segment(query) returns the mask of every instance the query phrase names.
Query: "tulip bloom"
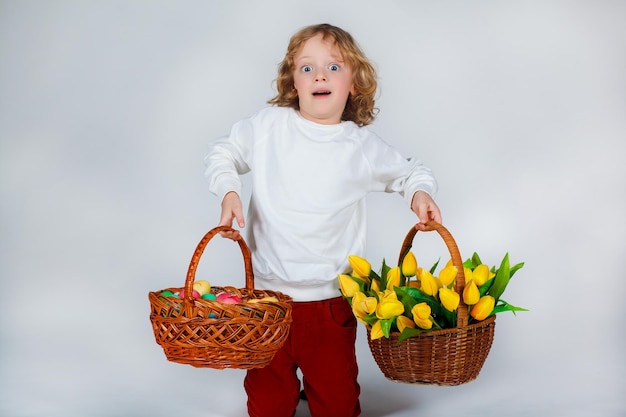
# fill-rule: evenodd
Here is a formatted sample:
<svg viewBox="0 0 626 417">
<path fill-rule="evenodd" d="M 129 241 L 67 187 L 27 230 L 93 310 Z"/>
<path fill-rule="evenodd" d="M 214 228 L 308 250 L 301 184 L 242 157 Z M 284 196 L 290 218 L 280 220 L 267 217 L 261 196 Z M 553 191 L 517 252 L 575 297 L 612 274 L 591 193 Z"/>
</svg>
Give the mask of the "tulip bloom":
<svg viewBox="0 0 626 417">
<path fill-rule="evenodd" d="M 489 295 L 484 295 L 486 296 L 481 297 L 479 301 L 474 305 L 469 314 L 475 319 L 479 321 L 486 319 L 490 315 L 493 310 L 495 306 L 495 301 L 494 297 Z"/>
<path fill-rule="evenodd" d="M 368 278 L 371 271 L 371 264 L 365 259 L 361 257 L 353 255 L 348 256 L 348 260 L 350 264 L 353 269 L 353 272 L 357 277 L 364 278 Z"/>
<path fill-rule="evenodd" d="M 420 319 L 421 320 L 427 319 L 429 318 L 431 314 L 431 310 L 430 306 L 426 303 L 422 302 L 417 304 L 412 308 L 411 312 L 415 321 L 416 320 Z"/>
<path fill-rule="evenodd" d="M 404 306 L 397 298 L 397 294 L 392 290 L 385 290 L 385 293 L 379 293 L 379 301 L 376 307 L 376 316 L 380 319 L 389 319 L 393 317 L 398 316 L 404 312 Z"/>
<path fill-rule="evenodd" d="M 427 303 L 423 302 L 417 304 L 413 307 L 411 311 L 414 321 L 419 328 L 423 329 L 428 330 L 432 328 L 433 323 L 431 319 L 431 308 Z"/>
<path fill-rule="evenodd" d="M 371 340 L 375 340 L 380 338 L 384 336 L 384 334 L 382 330 L 381 323 L 380 321 L 377 321 L 372 327 L 370 331 L 370 336 Z"/>
<path fill-rule="evenodd" d="M 403 332 L 405 328 L 415 328 L 416 326 L 415 322 L 409 318 L 403 315 L 399 315 L 396 320 L 396 324 L 401 334 Z"/>
<path fill-rule="evenodd" d="M 445 287 L 439 289 L 439 297 L 443 306 L 449 311 L 453 312 L 457 309 L 460 301 L 460 295 L 453 290 Z"/>
<path fill-rule="evenodd" d="M 438 280 L 427 270 L 423 270 L 421 274 L 421 290 L 426 294 L 431 296 L 435 296 L 440 287 Z"/>
<path fill-rule="evenodd" d="M 477 286 L 479 287 L 485 283 L 490 277 L 490 273 L 488 265 L 482 264 L 480 265 L 479 265 L 473 270 L 472 277 Z"/>
<path fill-rule="evenodd" d="M 468 283 L 473 280 L 473 273 L 471 269 L 466 267 L 464 267 L 464 270 L 465 284 L 469 284 Z"/>
<path fill-rule="evenodd" d="M 480 293 L 476 284 L 472 279 L 465 287 L 463 293 L 463 300 L 465 304 L 469 305 L 473 305 L 477 303 L 480 298 Z"/>
<path fill-rule="evenodd" d="M 344 274 L 339 274 L 338 277 L 339 282 L 341 291 L 344 296 L 348 298 L 352 297 L 356 292 L 360 290 L 360 286 L 350 275 Z"/>
<path fill-rule="evenodd" d="M 391 289 L 391 290 L 395 287 L 399 287 L 400 285 L 400 269 L 399 267 L 395 267 L 388 270 L 387 275 L 387 284 L 386 289 Z"/>
<path fill-rule="evenodd" d="M 405 256 L 402 262 L 401 269 L 402 267 L 402 274 L 407 277 L 415 276 L 417 271 L 417 261 L 415 255 L 409 251 Z"/>
<path fill-rule="evenodd" d="M 377 305 L 377 301 L 375 297 L 368 297 L 363 293 L 359 291 L 355 293 L 352 299 L 352 309 L 353 313 L 358 320 L 363 323 L 367 324 L 363 319 L 368 315 L 374 312 Z"/>
<path fill-rule="evenodd" d="M 448 286 L 452 283 L 453 283 L 457 274 L 458 270 L 456 266 L 452 265 L 448 265 L 442 269 L 439 275 L 439 279 L 443 285 L 447 287 Z"/>
<path fill-rule="evenodd" d="M 371 290 L 376 292 L 376 293 L 380 292 L 380 283 L 378 280 L 374 279 L 371 282 Z"/>
</svg>

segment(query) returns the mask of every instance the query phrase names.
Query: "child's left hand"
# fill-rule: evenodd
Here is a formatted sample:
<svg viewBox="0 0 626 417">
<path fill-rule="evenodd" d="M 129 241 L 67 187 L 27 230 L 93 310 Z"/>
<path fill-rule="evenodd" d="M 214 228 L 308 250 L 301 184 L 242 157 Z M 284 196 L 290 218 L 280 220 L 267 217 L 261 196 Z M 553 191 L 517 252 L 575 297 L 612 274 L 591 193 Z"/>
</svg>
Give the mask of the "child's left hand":
<svg viewBox="0 0 626 417">
<path fill-rule="evenodd" d="M 426 192 L 417 190 L 413 197 L 411 205 L 411 209 L 418 217 L 420 221 L 420 224 L 424 224 L 428 221 L 434 221 L 438 223 L 442 223 L 441 213 L 439 208 L 430 195 Z"/>
</svg>

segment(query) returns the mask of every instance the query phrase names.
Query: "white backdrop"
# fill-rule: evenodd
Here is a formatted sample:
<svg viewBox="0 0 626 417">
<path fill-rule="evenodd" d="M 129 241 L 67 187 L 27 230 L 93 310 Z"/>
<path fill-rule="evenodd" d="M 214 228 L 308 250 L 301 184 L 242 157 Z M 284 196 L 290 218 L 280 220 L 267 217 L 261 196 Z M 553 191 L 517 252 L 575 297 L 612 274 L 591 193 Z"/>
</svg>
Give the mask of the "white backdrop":
<svg viewBox="0 0 626 417">
<path fill-rule="evenodd" d="M 358 340 L 363 416 L 625 416 L 624 303 L 625 194 L 626 84 L 626 3 L 622 1 L 356 1 L 75 1 L 1 1 L 0 6 L 0 188 L 1 194 L 0 415 L 13 417 L 244 416 L 243 371 L 199 369 L 167 362 L 153 338 L 148 317 L 147 291 L 183 285 L 189 259 L 200 237 L 217 223 L 220 203 L 207 191 L 202 162 L 208 141 L 227 132 L 234 122 L 255 112 L 273 95 L 272 81 L 291 34 L 304 25 L 328 21 L 351 31 L 380 71 L 380 116 L 373 128 L 405 154 L 420 157 L 437 174 L 441 189 L 438 198 L 446 225 L 456 238 L 464 258 L 477 250 L 488 264 L 498 263 L 507 250 L 513 262 L 527 262 L 508 288 L 506 300 L 532 310 L 515 316 L 506 312 L 498 318 L 494 345 L 478 379 L 460 387 L 423 387 L 386 381 L 373 361 L 361 327 Z M 398 195 L 372 195 L 369 199 L 370 233 L 368 255 L 373 263 L 396 258 L 403 237 L 416 220 Z M 241 253 L 232 242 L 216 238 L 208 247 L 198 274 L 217 285 L 243 286 Z M 430 235 L 417 235 L 417 260 L 429 266 L 446 248 Z M 309 415 L 302 405 L 297 416 Z"/>
</svg>

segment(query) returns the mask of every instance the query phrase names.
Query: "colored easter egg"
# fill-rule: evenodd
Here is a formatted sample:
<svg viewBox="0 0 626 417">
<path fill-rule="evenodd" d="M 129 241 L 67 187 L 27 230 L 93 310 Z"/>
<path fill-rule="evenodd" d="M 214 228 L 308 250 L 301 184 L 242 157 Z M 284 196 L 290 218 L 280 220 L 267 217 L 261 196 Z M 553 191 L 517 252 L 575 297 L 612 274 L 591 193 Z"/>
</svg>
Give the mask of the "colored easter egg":
<svg viewBox="0 0 626 417">
<path fill-rule="evenodd" d="M 193 298 L 200 298 L 201 296 L 199 292 L 195 290 L 193 290 L 192 295 Z M 184 298 L 185 294 L 185 290 L 183 288 L 180 293 L 180 298 Z"/>
<path fill-rule="evenodd" d="M 210 292 L 211 287 L 209 282 L 205 280 L 196 280 L 193 285 L 193 289 L 197 291 L 201 296 Z"/>
<path fill-rule="evenodd" d="M 207 300 L 216 300 L 216 296 L 214 294 L 210 293 L 206 293 L 201 296 L 202 299 Z"/>
<path fill-rule="evenodd" d="M 174 293 L 168 290 L 161 292 L 162 297 L 163 296 L 168 297 L 174 296 Z"/>
<path fill-rule="evenodd" d="M 226 304 L 235 304 L 240 303 L 243 301 L 238 296 L 232 295 L 225 292 L 218 294 L 216 297 L 217 300 Z"/>
</svg>

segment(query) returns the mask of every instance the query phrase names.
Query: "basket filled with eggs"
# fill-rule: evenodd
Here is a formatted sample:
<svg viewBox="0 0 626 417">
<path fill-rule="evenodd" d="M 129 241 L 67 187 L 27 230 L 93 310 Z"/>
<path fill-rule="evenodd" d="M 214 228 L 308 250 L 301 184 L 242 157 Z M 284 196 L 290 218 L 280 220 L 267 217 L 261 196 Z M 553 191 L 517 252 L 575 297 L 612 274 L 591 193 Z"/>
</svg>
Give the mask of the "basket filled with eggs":
<svg viewBox="0 0 626 417">
<path fill-rule="evenodd" d="M 195 280 L 197 267 L 208 243 L 217 233 L 234 230 L 227 226 L 219 226 L 207 232 L 197 246 L 188 269 L 184 287 L 170 288 L 149 292 L 150 318 L 156 342 L 162 348 L 167 359 L 172 362 L 200 367 L 219 369 L 231 368 L 240 369 L 260 368 L 266 366 L 284 343 L 288 335 L 292 318 L 292 297 L 277 291 L 254 289 L 254 278 L 250 251 L 243 238 L 237 240 L 243 256 L 245 271 L 245 288 L 211 286 L 209 280 Z"/>
</svg>

